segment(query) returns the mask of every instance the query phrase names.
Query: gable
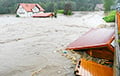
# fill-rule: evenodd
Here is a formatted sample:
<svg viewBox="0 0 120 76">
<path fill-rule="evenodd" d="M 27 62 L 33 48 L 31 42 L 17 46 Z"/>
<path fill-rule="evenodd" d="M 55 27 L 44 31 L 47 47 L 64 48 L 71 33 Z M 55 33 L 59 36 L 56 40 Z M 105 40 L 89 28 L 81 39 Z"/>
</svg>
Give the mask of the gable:
<svg viewBox="0 0 120 76">
<path fill-rule="evenodd" d="M 36 11 L 34 12 L 38 11 L 36 12 L 41 11 L 46 11 L 38 4 L 33 4 L 23 3 L 18 4 L 23 7 L 27 12 L 31 12 Z"/>
<path fill-rule="evenodd" d="M 17 11 L 17 13 L 21 14 L 25 14 L 27 11 L 21 6 L 20 5 Z"/>
</svg>

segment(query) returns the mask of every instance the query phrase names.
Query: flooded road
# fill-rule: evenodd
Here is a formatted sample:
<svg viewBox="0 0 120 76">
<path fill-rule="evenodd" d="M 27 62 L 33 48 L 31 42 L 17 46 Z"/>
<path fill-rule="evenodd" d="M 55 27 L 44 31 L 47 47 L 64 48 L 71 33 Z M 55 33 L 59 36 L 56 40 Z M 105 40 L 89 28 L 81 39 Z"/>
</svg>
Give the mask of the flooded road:
<svg viewBox="0 0 120 76">
<path fill-rule="evenodd" d="M 13 15 L 0 15 L 0 64 L 1 62 L 0 69 L 0 76 L 74 76 L 73 72 L 74 68 L 74 66 L 69 59 L 68 59 L 61 55 L 58 51 L 63 50 L 64 50 L 67 45 L 83 34 L 87 31 L 92 28 L 98 27 L 99 25 L 104 24 L 104 21 L 102 20 L 103 14 L 103 12 L 77 12 L 72 16 L 68 16 L 60 15 L 59 14 L 57 18 L 17 18 Z"/>
</svg>

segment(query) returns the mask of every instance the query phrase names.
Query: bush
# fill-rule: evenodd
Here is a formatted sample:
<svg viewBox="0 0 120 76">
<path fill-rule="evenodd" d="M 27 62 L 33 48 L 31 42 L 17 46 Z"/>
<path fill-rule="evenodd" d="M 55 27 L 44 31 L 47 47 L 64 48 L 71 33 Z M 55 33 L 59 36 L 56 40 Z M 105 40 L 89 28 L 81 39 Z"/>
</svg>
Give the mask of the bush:
<svg viewBox="0 0 120 76">
<path fill-rule="evenodd" d="M 57 13 L 63 14 L 64 12 L 64 10 L 57 10 Z"/>
<path fill-rule="evenodd" d="M 72 11 L 69 10 L 67 13 L 67 15 L 72 15 Z"/>
<path fill-rule="evenodd" d="M 105 16 L 104 19 L 103 17 L 104 21 L 109 22 L 115 22 L 115 19 L 116 11 L 112 11 L 107 15 L 109 16 Z"/>
<path fill-rule="evenodd" d="M 16 17 L 21 17 L 18 15 L 16 15 Z"/>
<path fill-rule="evenodd" d="M 54 10 L 54 17 L 57 18 L 57 12 L 58 11 Z"/>
</svg>

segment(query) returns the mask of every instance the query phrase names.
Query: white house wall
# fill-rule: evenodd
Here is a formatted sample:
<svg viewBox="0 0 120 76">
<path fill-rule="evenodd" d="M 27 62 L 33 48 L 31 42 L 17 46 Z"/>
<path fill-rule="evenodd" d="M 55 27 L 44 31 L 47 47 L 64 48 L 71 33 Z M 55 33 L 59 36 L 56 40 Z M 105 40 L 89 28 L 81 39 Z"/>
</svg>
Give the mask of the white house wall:
<svg viewBox="0 0 120 76">
<path fill-rule="evenodd" d="M 27 15 L 29 17 L 33 16 L 33 12 L 28 12 Z"/>
<path fill-rule="evenodd" d="M 28 15 L 26 14 L 28 14 L 26 10 L 21 7 L 23 6 L 19 6 L 19 8 L 17 10 L 17 15 L 19 15 L 21 17 L 27 17 Z"/>
</svg>

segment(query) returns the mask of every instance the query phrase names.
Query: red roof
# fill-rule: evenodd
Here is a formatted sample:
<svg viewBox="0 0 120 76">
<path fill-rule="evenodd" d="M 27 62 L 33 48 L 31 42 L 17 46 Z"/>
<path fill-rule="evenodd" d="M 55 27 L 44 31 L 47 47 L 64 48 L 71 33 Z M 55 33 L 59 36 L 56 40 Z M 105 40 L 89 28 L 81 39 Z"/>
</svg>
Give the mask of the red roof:
<svg viewBox="0 0 120 76">
<path fill-rule="evenodd" d="M 110 44 L 114 37 L 114 29 L 106 29 L 102 28 L 104 29 L 92 29 L 82 36 L 70 44 L 68 45 L 67 50 L 71 50 L 84 49 L 92 48 L 103 47 L 108 46 L 109 48 L 109 42 Z"/>
<path fill-rule="evenodd" d="M 49 17 L 54 15 L 51 13 L 38 13 L 32 16 L 35 17 Z"/>
<path fill-rule="evenodd" d="M 46 11 L 38 4 L 34 4 L 24 3 L 20 3 L 20 7 L 21 6 L 28 12 L 32 12 L 32 10 L 35 6 L 39 8 L 40 11 Z"/>
</svg>

